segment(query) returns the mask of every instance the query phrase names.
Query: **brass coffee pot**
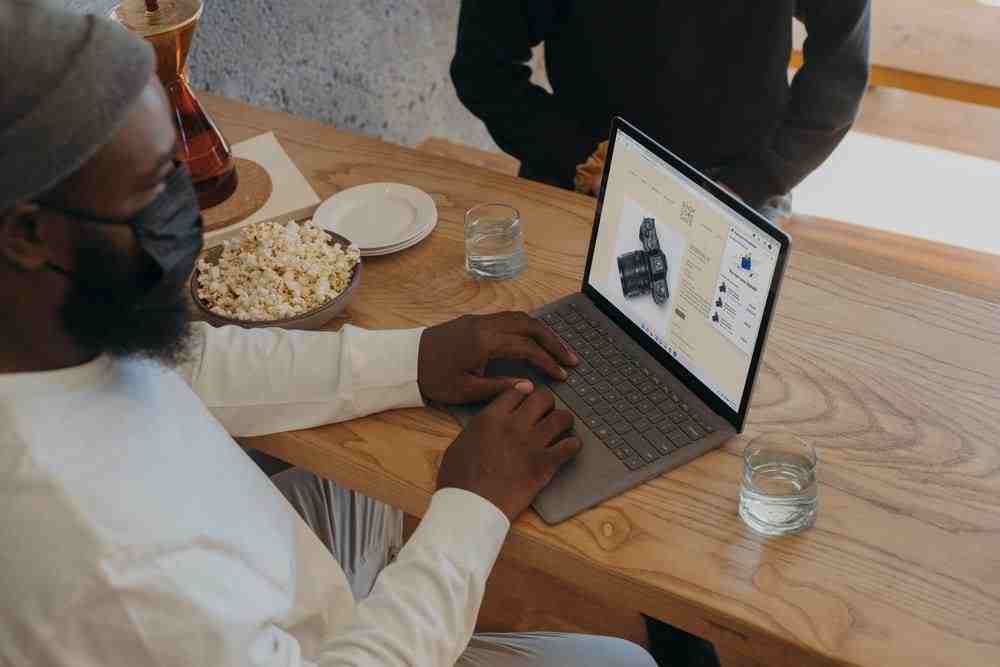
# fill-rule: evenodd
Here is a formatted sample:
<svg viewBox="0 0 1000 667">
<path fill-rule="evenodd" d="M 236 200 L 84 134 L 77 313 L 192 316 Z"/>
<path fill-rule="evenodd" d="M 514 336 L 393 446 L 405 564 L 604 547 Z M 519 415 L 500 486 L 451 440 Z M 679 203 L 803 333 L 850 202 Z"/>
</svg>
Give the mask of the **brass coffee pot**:
<svg viewBox="0 0 1000 667">
<path fill-rule="evenodd" d="M 203 0 L 124 0 L 111 11 L 111 18 L 152 43 L 156 54 L 158 76 L 166 91 L 173 109 L 180 140 L 178 159 L 188 165 L 202 209 L 217 205 L 232 195 L 237 185 L 237 174 L 231 152 L 226 140 L 195 97 L 188 84 L 186 62 L 195 32 L 203 11 Z"/>
</svg>

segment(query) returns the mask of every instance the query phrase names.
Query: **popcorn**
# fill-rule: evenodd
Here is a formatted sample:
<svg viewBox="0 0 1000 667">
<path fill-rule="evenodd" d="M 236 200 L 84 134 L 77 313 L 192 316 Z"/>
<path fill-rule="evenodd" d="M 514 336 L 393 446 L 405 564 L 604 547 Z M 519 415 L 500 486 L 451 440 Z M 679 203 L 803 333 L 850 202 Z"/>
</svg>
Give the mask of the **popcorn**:
<svg viewBox="0 0 1000 667">
<path fill-rule="evenodd" d="M 353 269 L 359 263 L 360 251 L 354 245 L 344 249 L 339 243 L 331 245 L 327 233 L 309 221 L 301 225 L 291 221 L 284 225 L 272 222 L 250 225 L 243 229 L 240 238 L 224 242 L 222 252 L 217 263 L 211 264 L 201 259 L 198 263 L 198 296 L 213 313 L 230 318 L 247 321 L 264 321 L 293 317 L 317 308 L 342 293 L 350 283 Z"/>
</svg>

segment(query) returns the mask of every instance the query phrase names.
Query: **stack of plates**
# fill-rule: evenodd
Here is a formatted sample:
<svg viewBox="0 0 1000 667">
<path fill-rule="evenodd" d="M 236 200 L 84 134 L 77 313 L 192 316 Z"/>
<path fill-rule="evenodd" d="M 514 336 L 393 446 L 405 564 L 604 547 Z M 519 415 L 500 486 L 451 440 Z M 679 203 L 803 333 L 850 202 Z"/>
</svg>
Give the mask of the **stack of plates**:
<svg viewBox="0 0 1000 667">
<path fill-rule="evenodd" d="M 315 212 L 313 221 L 317 226 L 345 237 L 360 249 L 363 257 L 386 255 L 412 247 L 430 235 L 437 223 L 438 215 L 435 203 L 428 194 L 412 186 L 394 183 L 372 183 L 344 190 L 325 201 Z"/>
</svg>

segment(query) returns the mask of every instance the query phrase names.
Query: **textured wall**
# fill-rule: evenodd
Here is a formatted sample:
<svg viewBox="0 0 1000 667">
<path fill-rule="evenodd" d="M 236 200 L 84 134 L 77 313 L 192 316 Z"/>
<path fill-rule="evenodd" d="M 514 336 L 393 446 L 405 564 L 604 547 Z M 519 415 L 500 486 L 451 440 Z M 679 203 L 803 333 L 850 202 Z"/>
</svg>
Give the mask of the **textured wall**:
<svg viewBox="0 0 1000 667">
<path fill-rule="evenodd" d="M 271 108 L 284 110 L 412 146 L 431 134 L 480 147 L 493 147 L 485 128 L 458 101 L 447 71 L 453 53 L 459 0 L 206 0 L 206 7 L 189 65 L 195 86 Z M 74 10 L 106 14 L 119 0 L 64 0 Z"/>
</svg>

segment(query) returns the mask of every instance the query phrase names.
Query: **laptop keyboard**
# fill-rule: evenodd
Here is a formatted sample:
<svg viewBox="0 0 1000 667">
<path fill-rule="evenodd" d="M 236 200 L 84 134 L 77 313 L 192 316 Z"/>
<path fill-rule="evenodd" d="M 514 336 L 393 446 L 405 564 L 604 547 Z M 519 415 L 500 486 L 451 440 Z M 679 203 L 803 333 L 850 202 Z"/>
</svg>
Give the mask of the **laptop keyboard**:
<svg viewBox="0 0 1000 667">
<path fill-rule="evenodd" d="M 637 354 L 623 346 L 610 335 L 606 322 L 595 319 L 568 303 L 541 318 L 577 353 L 581 364 L 569 370 L 568 381 L 551 384 L 551 388 L 595 435 L 629 470 L 637 470 L 701 439 L 716 430 L 706 418 L 693 409 L 668 387 L 665 379 L 639 364 Z"/>
</svg>

